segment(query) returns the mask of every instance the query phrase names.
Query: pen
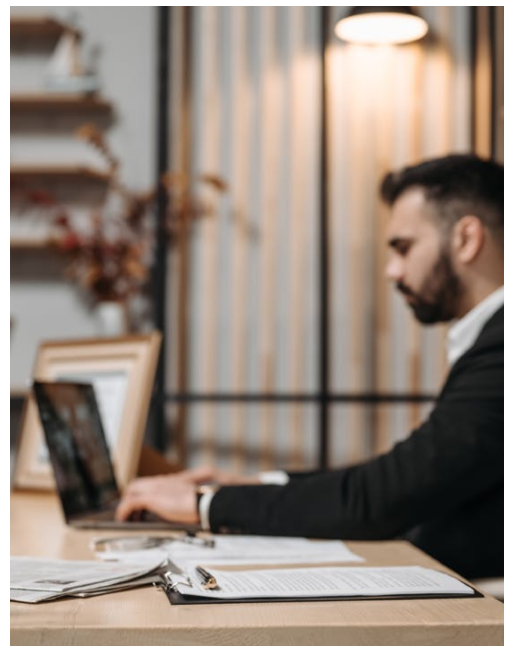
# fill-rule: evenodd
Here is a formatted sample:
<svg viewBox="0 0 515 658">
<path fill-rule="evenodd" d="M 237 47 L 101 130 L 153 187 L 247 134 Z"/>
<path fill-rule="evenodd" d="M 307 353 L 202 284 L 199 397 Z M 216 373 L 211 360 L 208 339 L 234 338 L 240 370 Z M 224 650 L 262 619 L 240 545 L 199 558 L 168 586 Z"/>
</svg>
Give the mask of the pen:
<svg viewBox="0 0 515 658">
<path fill-rule="evenodd" d="M 217 589 L 218 585 L 215 577 L 202 567 L 197 565 L 195 568 L 197 573 L 201 579 L 201 584 L 202 588 L 208 590 L 213 589 Z"/>
</svg>

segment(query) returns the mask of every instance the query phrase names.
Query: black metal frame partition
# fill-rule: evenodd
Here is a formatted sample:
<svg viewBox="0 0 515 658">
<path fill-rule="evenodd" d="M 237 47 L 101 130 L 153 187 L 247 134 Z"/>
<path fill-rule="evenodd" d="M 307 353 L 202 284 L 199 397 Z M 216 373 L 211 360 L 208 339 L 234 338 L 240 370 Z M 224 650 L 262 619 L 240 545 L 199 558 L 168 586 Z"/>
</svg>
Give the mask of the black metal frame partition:
<svg viewBox="0 0 515 658">
<path fill-rule="evenodd" d="M 156 243 L 151 283 L 154 308 L 154 326 L 162 332 L 163 339 L 156 371 L 155 386 L 149 416 L 150 434 L 153 445 L 163 452 L 166 447 L 166 423 L 165 416 L 166 376 L 165 367 L 167 354 L 166 325 L 167 275 L 167 242 L 165 217 L 167 208 L 167 198 L 162 182 L 162 175 L 167 171 L 169 164 L 169 145 L 170 51 L 170 7 L 161 5 L 157 10 L 157 51 L 156 56 L 157 66 L 156 169 L 156 187 L 158 191 L 155 215 L 155 225 Z"/>
<path fill-rule="evenodd" d="M 327 183 L 328 165 L 327 142 L 327 88 L 325 55 L 330 36 L 330 7 L 321 7 L 321 50 L 320 54 L 322 65 L 321 110 L 320 209 L 319 240 L 319 345 L 318 390 L 314 393 L 227 393 L 221 392 L 199 393 L 192 392 L 180 393 L 166 392 L 165 372 L 167 335 L 166 318 L 166 291 L 167 269 L 163 217 L 166 210 L 166 199 L 160 194 L 156 217 L 156 230 L 158 235 L 153 287 L 155 310 L 154 318 L 156 327 L 163 332 L 163 346 L 157 373 L 152 415 L 153 419 L 152 435 L 155 447 L 161 450 L 166 449 L 174 437 L 167 436 L 164 409 L 166 402 L 187 404 L 204 403 L 222 404 L 227 403 L 265 404 L 304 403 L 317 403 L 319 415 L 319 437 L 318 468 L 326 468 L 329 463 L 329 417 L 330 405 L 336 403 L 349 404 L 422 403 L 435 400 L 435 396 L 431 394 L 380 394 L 373 392 L 352 393 L 330 392 L 330 346 L 331 342 L 329 317 L 330 309 L 328 187 Z M 168 131 L 170 74 L 169 65 L 169 35 L 170 7 L 157 7 L 159 28 L 158 47 L 158 62 L 157 175 L 158 182 L 168 165 L 169 139 Z"/>
</svg>

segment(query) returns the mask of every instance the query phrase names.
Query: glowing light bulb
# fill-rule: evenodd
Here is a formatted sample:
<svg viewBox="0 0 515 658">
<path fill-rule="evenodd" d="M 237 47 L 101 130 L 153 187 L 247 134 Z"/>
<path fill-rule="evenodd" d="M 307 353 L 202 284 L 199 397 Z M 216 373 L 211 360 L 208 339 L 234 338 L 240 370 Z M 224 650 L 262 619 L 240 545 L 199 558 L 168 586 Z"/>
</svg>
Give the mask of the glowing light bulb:
<svg viewBox="0 0 515 658">
<path fill-rule="evenodd" d="M 392 12 L 380 12 L 376 13 L 362 13 L 351 15 L 340 20 L 335 27 L 335 34 L 343 40 L 355 43 L 368 44 L 401 44 L 421 39 L 428 32 L 428 26 L 425 20 L 412 14 Z"/>
</svg>

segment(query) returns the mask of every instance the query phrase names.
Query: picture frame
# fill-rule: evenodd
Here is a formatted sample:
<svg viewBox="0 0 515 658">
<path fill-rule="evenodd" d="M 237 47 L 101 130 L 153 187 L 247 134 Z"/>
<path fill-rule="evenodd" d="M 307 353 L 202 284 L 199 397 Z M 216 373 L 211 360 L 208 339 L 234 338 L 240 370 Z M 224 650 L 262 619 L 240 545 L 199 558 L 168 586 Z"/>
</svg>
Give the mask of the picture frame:
<svg viewBox="0 0 515 658">
<path fill-rule="evenodd" d="M 157 330 L 147 334 L 125 336 L 114 338 L 44 342 L 39 346 L 33 375 L 34 379 L 50 381 L 61 380 L 88 382 L 93 385 L 98 403 L 118 485 L 122 490 L 137 473 L 161 343 L 161 334 Z M 35 400 L 31 391 L 27 395 L 17 446 L 16 460 L 13 478 L 13 489 L 53 490 L 55 486 L 52 468 L 49 460 Z"/>
</svg>

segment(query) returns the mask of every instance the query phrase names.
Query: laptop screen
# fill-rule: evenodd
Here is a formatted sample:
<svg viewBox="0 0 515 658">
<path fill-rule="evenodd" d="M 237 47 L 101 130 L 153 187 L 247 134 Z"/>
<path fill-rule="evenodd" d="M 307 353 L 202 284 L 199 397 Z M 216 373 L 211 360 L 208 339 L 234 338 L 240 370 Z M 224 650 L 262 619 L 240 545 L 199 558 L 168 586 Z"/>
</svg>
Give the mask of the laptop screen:
<svg viewBox="0 0 515 658">
<path fill-rule="evenodd" d="M 33 387 L 59 495 L 62 503 L 64 514 L 67 520 L 85 513 L 114 507 L 119 497 L 119 493 L 92 384 L 60 381 L 58 382 L 34 382 Z"/>
</svg>

